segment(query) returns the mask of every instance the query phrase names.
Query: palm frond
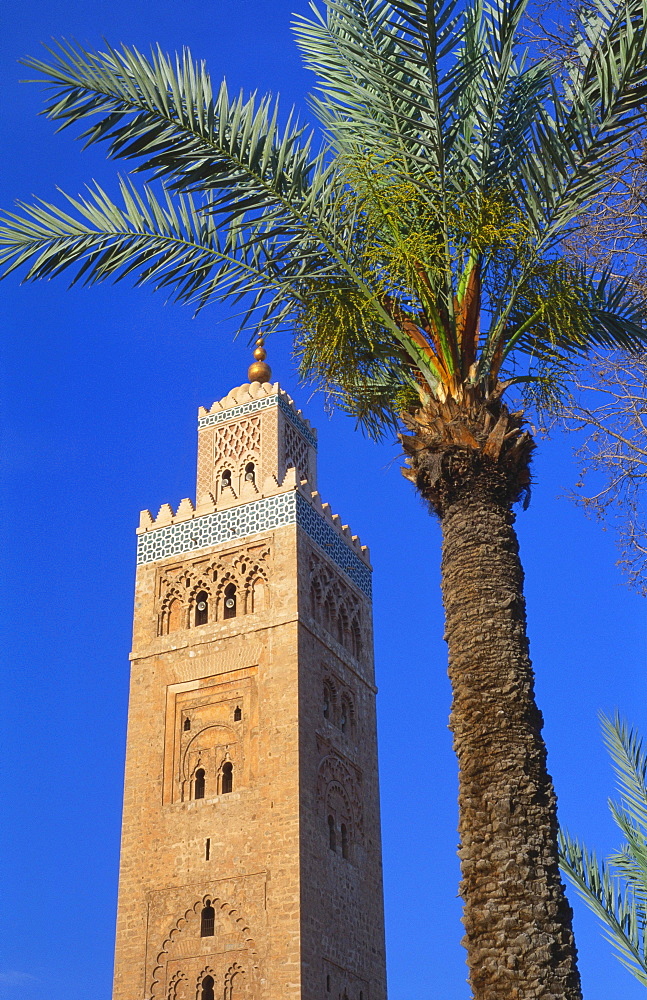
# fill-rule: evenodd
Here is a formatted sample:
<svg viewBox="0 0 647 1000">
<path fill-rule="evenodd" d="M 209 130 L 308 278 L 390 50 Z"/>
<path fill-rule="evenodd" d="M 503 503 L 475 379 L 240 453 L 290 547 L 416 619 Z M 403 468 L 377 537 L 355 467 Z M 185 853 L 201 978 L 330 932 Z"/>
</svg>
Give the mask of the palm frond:
<svg viewBox="0 0 647 1000">
<path fill-rule="evenodd" d="M 377 424 L 411 387 L 459 399 L 467 382 L 487 395 L 500 377 L 537 382 L 539 397 L 551 395 L 552 372 L 595 346 L 635 348 L 647 342 L 646 322 L 627 284 L 560 260 L 559 241 L 603 188 L 647 97 L 647 0 L 602 1 L 582 19 L 577 62 L 561 77 L 546 59 L 531 63 L 516 42 L 527 0 L 324 0 L 294 22 L 298 44 L 317 81 L 313 105 L 325 133 L 321 146 L 293 113 L 284 122 L 273 96 L 231 97 L 225 83 L 214 89 L 205 67 L 185 52 L 171 59 L 158 48 L 148 57 L 128 46 L 88 52 L 65 41 L 49 49 L 47 58 L 27 60 L 49 89 L 45 112 L 63 128 L 79 125 L 84 144 L 103 143 L 109 156 L 126 159 L 163 191 L 122 185 L 120 209 L 98 188 L 81 199 L 67 199 L 82 218 L 74 224 L 68 210 L 41 203 L 5 217 L 5 268 L 26 267 L 29 279 L 76 268 L 76 281 L 128 276 L 174 290 L 178 298 L 204 304 L 212 297 L 231 297 L 275 325 L 296 316 L 305 358 L 320 352 L 323 363 L 303 362 L 332 393 L 334 385 L 363 422 L 374 405 Z M 349 356 L 360 360 L 361 389 L 335 365 L 340 337 Z"/>
<path fill-rule="evenodd" d="M 225 81 L 216 92 L 204 64 L 194 62 L 188 50 L 172 59 L 156 48 L 148 58 L 128 46 L 88 52 L 64 40 L 48 50 L 51 60 L 28 59 L 25 64 L 41 73 L 50 93 L 46 103 L 46 115 L 66 128 L 90 118 L 92 124 L 79 135 L 86 145 L 106 142 L 108 156 L 139 161 L 134 170 L 152 172 L 153 178 L 165 178 L 176 191 L 218 191 L 213 207 L 227 211 L 233 203 L 253 199 L 254 210 L 280 207 L 284 213 L 296 213 L 315 198 L 328 173 L 324 149 L 313 153 L 312 132 L 302 127 L 291 112 L 285 124 L 280 126 L 278 102 L 270 96 L 230 97 Z"/>
<path fill-rule="evenodd" d="M 177 300 L 203 305 L 215 294 L 252 295 L 285 289 L 291 279 L 280 274 L 272 255 L 269 240 L 246 245 L 236 241 L 234 233 L 221 235 L 202 199 L 197 203 L 191 194 L 175 195 L 164 188 L 158 197 L 149 184 L 139 192 L 130 181 L 120 180 L 121 205 L 117 205 L 98 184 L 79 197 L 64 196 L 77 215 L 45 202 L 23 207 L 24 216 L 10 215 L 0 229 L 0 264 L 7 273 L 27 264 L 26 280 L 48 278 L 68 270 L 74 271 L 71 282 L 89 284 L 132 277 L 136 285 L 152 283 L 155 288 L 173 289 Z"/>
<path fill-rule="evenodd" d="M 567 832 L 559 830 L 560 866 L 572 881 L 581 897 L 602 921 L 606 937 L 617 951 L 620 962 L 642 983 L 647 986 L 647 954 L 645 934 L 644 912 L 641 914 L 631 891 L 626 891 L 619 880 L 610 872 L 608 866 L 598 860 L 594 852 L 589 851 L 575 839 L 571 838 Z"/>
<path fill-rule="evenodd" d="M 604 740 L 612 758 L 622 798 L 621 803 L 609 803 L 613 817 L 626 840 L 624 845 L 604 863 L 564 831 L 559 831 L 560 865 L 575 885 L 580 895 L 603 922 L 607 936 L 617 950 L 619 959 L 639 981 L 647 986 L 647 754 L 638 733 L 627 725 L 616 711 L 613 719 L 601 714 Z"/>
</svg>

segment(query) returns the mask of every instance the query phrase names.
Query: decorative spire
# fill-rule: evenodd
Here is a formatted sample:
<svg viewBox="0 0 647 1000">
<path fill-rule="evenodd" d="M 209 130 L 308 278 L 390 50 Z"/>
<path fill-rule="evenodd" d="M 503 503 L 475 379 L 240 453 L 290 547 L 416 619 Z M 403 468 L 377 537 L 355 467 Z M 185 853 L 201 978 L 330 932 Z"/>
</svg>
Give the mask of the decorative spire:
<svg viewBox="0 0 647 1000">
<path fill-rule="evenodd" d="M 269 382 L 271 378 L 271 368 L 265 361 L 267 354 L 264 348 L 264 337 L 259 335 L 256 341 L 255 348 L 253 354 L 255 361 L 249 366 L 248 373 L 249 381 L 262 383 Z"/>
</svg>

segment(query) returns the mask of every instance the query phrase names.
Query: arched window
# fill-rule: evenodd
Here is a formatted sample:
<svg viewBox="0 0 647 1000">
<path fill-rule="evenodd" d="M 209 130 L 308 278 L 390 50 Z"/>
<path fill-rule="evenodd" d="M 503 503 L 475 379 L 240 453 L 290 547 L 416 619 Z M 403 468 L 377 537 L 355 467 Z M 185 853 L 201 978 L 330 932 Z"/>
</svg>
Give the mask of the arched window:
<svg viewBox="0 0 647 1000">
<path fill-rule="evenodd" d="M 341 827 L 341 846 L 342 856 L 345 860 L 349 858 L 349 845 L 348 830 L 346 824 L 342 822 Z"/>
<path fill-rule="evenodd" d="M 201 799 L 205 797 L 205 771 L 203 768 L 199 768 L 195 773 L 194 784 L 194 799 Z"/>
<path fill-rule="evenodd" d="M 231 583 L 227 585 L 224 591 L 224 606 L 223 615 L 224 619 L 230 619 L 236 617 L 236 607 L 237 603 L 236 592 L 236 588 L 235 584 Z"/>
<path fill-rule="evenodd" d="M 253 462 L 249 462 L 245 467 L 245 471 L 244 478 L 245 482 L 255 483 L 255 466 Z"/>
<path fill-rule="evenodd" d="M 232 481 L 232 476 L 231 471 L 227 469 L 222 472 L 221 479 L 221 488 L 231 487 Z"/>
<path fill-rule="evenodd" d="M 351 652 L 356 659 L 359 659 L 361 654 L 361 632 L 359 622 L 357 618 L 354 618 L 351 624 L 350 630 Z"/>
<path fill-rule="evenodd" d="M 203 625 L 208 623 L 209 614 L 208 603 L 208 595 L 206 591 L 201 591 L 196 595 L 195 602 L 195 625 L 198 626 Z"/>
<path fill-rule="evenodd" d="M 312 581 L 310 594 L 311 614 L 314 619 L 318 620 L 322 596 L 321 584 L 317 578 Z"/>
<path fill-rule="evenodd" d="M 332 709 L 332 693 L 328 684 L 324 684 L 323 691 L 323 717 L 330 720 Z"/>
<path fill-rule="evenodd" d="M 323 623 L 328 632 L 333 633 L 333 624 L 335 620 L 335 606 L 334 601 L 331 595 L 328 595 L 325 601 L 323 609 Z"/>
<path fill-rule="evenodd" d="M 183 728 L 184 731 L 186 732 L 191 730 L 191 721 L 189 717 L 186 717 L 184 721 Z"/>
<path fill-rule="evenodd" d="M 336 838 L 335 821 L 333 816 L 329 814 L 328 819 L 329 843 L 329 847 L 332 851 L 336 852 Z"/>
<path fill-rule="evenodd" d="M 233 789 L 233 765 L 231 762 L 227 762 L 222 766 L 221 789 L 221 793 L 226 794 L 231 793 Z"/>
<path fill-rule="evenodd" d="M 337 624 L 337 638 L 340 644 L 346 647 L 350 646 L 350 632 L 347 612 L 343 606 L 340 606 L 337 613 L 336 626 Z"/>
<path fill-rule="evenodd" d="M 234 711 L 233 717 L 234 721 L 240 721 L 242 717 L 242 711 L 240 707 L 241 706 L 237 706 Z"/>
<path fill-rule="evenodd" d="M 167 631 L 170 633 L 176 631 L 182 627 L 182 604 L 178 599 L 174 599 L 169 603 L 167 614 L 168 627 Z"/>
<path fill-rule="evenodd" d="M 208 975 L 202 980 L 201 989 L 201 995 L 200 1000 L 214 1000 L 214 980 L 212 976 Z"/>
<path fill-rule="evenodd" d="M 214 935 L 215 911 L 209 899 L 207 899 L 201 913 L 201 927 L 200 931 L 201 937 L 212 936 Z"/>
<path fill-rule="evenodd" d="M 351 733 L 354 729 L 354 711 L 352 703 L 350 699 L 347 695 L 343 695 L 341 703 L 341 709 L 339 723 L 340 728 L 343 733 Z"/>
<path fill-rule="evenodd" d="M 267 602 L 265 581 L 259 577 L 253 582 L 252 589 L 252 612 L 259 612 L 264 610 Z"/>
</svg>

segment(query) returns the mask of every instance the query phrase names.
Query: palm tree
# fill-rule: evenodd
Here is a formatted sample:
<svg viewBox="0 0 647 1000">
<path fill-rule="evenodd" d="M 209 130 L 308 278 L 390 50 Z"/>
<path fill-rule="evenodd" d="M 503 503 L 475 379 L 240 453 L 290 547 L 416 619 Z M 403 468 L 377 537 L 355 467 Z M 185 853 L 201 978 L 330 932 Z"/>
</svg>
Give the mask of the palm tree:
<svg viewBox="0 0 647 1000">
<path fill-rule="evenodd" d="M 200 307 L 215 297 L 244 303 L 243 327 L 253 318 L 268 335 L 281 326 L 294 329 L 302 373 L 317 382 L 372 435 L 398 428 L 409 466 L 405 473 L 443 525 L 442 575 L 453 699 L 451 719 L 460 772 L 461 888 L 471 984 L 477 1000 L 581 997 L 570 914 L 558 868 L 556 808 L 534 696 L 513 505 L 529 496 L 532 441 L 521 410 L 510 411 L 501 397 L 512 385 L 547 399 L 568 373 L 570 360 L 594 348 L 636 348 L 645 342 L 641 310 L 627 287 L 560 254 L 560 242 L 596 198 L 640 122 L 647 93 L 647 0 L 599 0 L 580 28 L 577 59 L 560 71 L 544 58 L 533 62 L 517 50 L 517 35 L 526 0 L 326 0 L 295 22 L 297 41 L 318 82 L 312 104 L 322 129 L 321 142 L 293 116 L 282 119 L 273 97 L 230 98 L 225 83 L 214 93 L 207 71 L 186 53 L 172 60 L 156 49 L 149 58 L 126 46 L 93 53 L 65 43 L 28 62 L 50 87 L 46 113 L 64 127 L 84 122 L 84 143 L 103 143 L 110 156 L 133 161 L 150 182 L 121 179 L 119 205 L 96 184 L 63 208 L 41 202 L 6 215 L 1 235 L 5 273 L 25 265 L 28 280 L 72 270 L 74 280 L 89 283 L 132 276 Z"/>
<path fill-rule="evenodd" d="M 609 802 L 612 815 L 626 840 L 617 853 L 610 857 L 608 865 L 598 860 L 594 853 L 560 829 L 560 865 L 587 904 L 601 920 L 607 937 L 618 951 L 618 958 L 643 985 L 647 986 L 647 756 L 640 738 L 616 713 L 613 719 L 602 716 L 604 739 L 613 760 L 622 796 L 622 803 Z"/>
</svg>

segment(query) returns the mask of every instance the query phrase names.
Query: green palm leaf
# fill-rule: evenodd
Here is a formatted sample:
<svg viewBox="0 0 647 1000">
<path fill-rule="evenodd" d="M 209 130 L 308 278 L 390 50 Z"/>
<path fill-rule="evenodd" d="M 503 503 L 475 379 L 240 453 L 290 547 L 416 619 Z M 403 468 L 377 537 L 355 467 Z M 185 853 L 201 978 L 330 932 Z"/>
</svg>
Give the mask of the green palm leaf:
<svg viewBox="0 0 647 1000">
<path fill-rule="evenodd" d="M 132 276 L 201 306 L 214 296 L 242 301 L 245 320 L 253 314 L 271 325 L 301 323 L 304 371 L 333 390 L 331 375 L 310 361 L 327 336 L 359 359 L 379 341 L 389 346 L 379 365 L 394 365 L 395 383 L 380 371 L 363 371 L 361 392 L 339 373 L 336 389 L 365 424 L 392 420 L 414 381 L 419 393 L 459 398 L 465 385 L 477 385 L 486 397 L 501 379 L 533 379 L 536 363 L 559 365 L 594 346 L 635 347 L 645 342 L 644 318 L 627 285 L 560 259 L 559 241 L 604 186 L 647 97 L 647 0 L 629 0 L 619 7 L 602 0 L 583 22 L 577 44 L 581 61 L 560 78 L 547 60 L 529 63 L 516 42 L 527 0 L 439 0 L 330 0 L 294 22 L 297 41 L 317 80 L 313 105 L 325 134 L 320 144 L 292 113 L 283 123 L 273 96 L 230 97 L 225 83 L 215 90 L 204 65 L 195 63 L 188 52 L 172 59 L 155 49 L 149 58 L 125 46 L 90 53 L 68 42 L 49 49 L 47 58 L 28 60 L 49 88 L 45 112 L 63 128 L 79 125 L 84 144 L 102 143 L 111 157 L 124 159 L 162 185 L 160 194 L 122 184 L 122 209 L 96 188 L 82 198 L 69 198 L 65 212 L 43 204 L 4 216 L 0 244 L 8 270 L 26 266 L 30 279 L 77 266 L 77 281 Z M 76 232 L 69 208 L 80 214 Z"/>
<path fill-rule="evenodd" d="M 647 986 L 647 757 L 641 738 L 616 713 L 613 719 L 601 716 L 603 735 L 613 761 L 622 798 L 621 803 L 609 803 L 613 817 L 626 839 L 625 845 L 605 863 L 598 860 L 595 854 L 564 832 L 560 832 L 560 865 L 576 887 L 580 895 L 601 920 L 607 937 L 617 951 L 619 959 L 640 982 Z"/>
</svg>

